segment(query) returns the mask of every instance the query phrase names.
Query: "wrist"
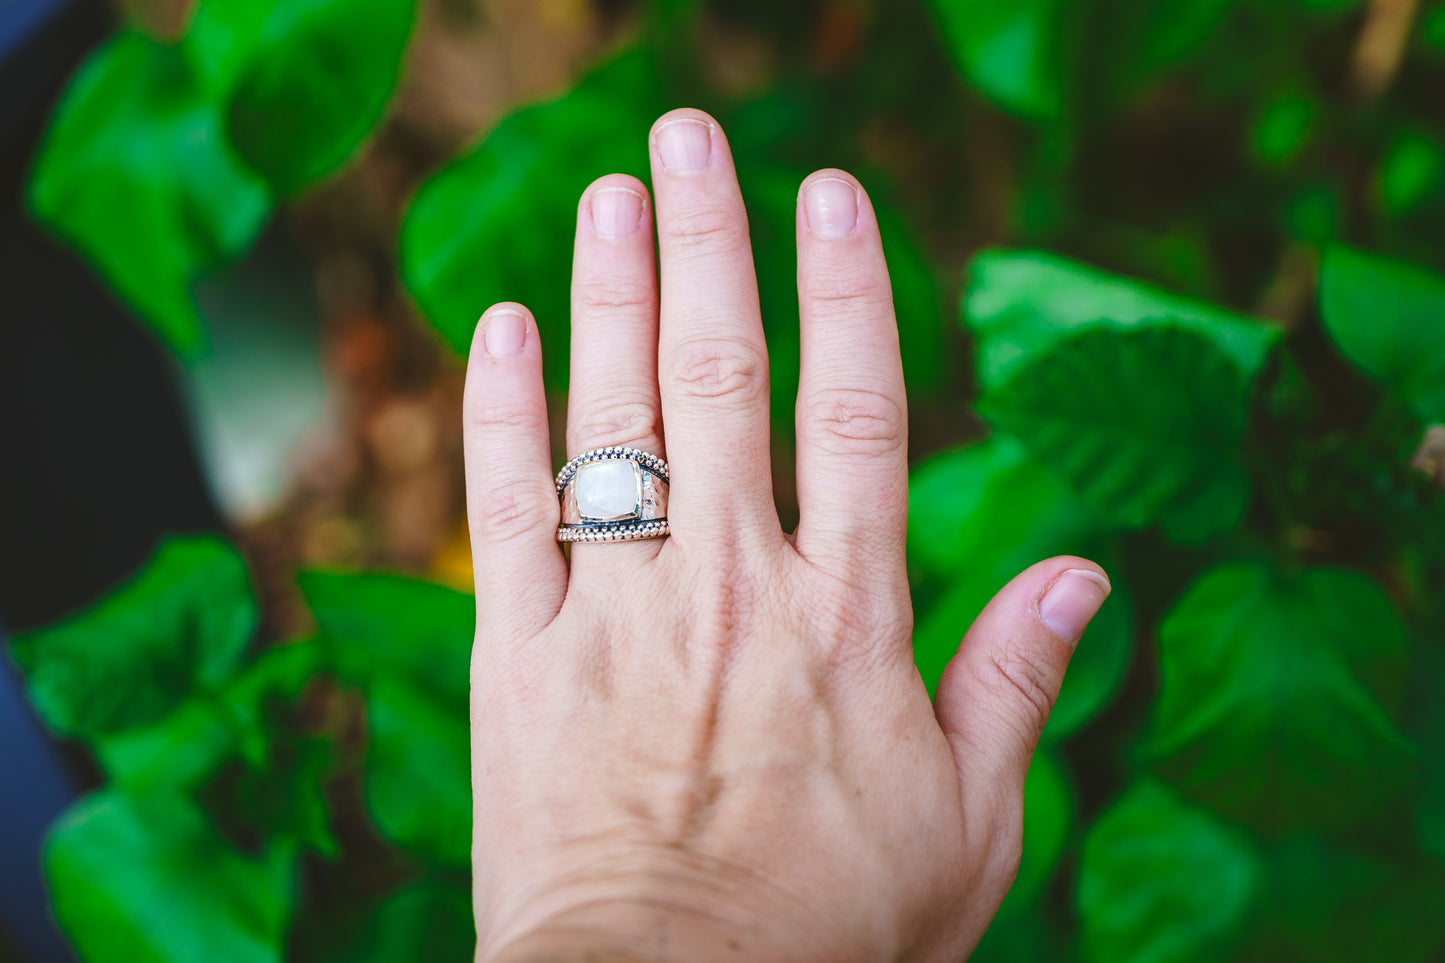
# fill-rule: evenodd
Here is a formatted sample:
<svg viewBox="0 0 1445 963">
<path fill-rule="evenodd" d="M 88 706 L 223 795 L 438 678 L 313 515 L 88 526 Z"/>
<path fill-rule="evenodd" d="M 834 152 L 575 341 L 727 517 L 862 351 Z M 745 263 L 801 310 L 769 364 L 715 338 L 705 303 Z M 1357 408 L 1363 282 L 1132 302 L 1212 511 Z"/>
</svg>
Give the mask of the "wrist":
<svg viewBox="0 0 1445 963">
<path fill-rule="evenodd" d="M 810 959 L 836 961 L 898 958 L 888 934 L 880 927 L 859 945 L 857 934 L 809 900 L 739 866 L 674 847 L 661 854 L 652 847 L 586 853 L 566 872 L 548 874 L 545 881 L 519 885 L 516 873 L 505 887 L 495 878 L 477 880 L 478 963 L 689 963 Z"/>
<path fill-rule="evenodd" d="M 649 908 L 635 906 L 597 905 L 573 912 L 568 918 L 551 920 L 491 953 L 479 954 L 478 963 L 695 963 L 700 960 L 746 958 L 738 940 L 723 934 L 717 924 L 676 907 L 660 906 Z"/>
</svg>

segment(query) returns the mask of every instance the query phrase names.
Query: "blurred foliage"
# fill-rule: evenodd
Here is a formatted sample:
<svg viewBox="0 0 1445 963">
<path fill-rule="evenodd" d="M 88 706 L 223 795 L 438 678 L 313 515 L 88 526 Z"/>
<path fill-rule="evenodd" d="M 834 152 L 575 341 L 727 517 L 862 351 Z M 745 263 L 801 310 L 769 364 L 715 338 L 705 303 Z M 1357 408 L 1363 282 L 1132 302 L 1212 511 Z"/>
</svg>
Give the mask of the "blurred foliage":
<svg viewBox="0 0 1445 963">
<path fill-rule="evenodd" d="M 204 274 L 245 251 L 255 240 L 276 201 L 336 170 L 355 153 L 383 115 L 394 88 L 410 31 L 414 0 L 289 0 L 262 4 L 251 0 L 207 0 L 197 5 L 190 29 L 178 43 L 159 42 L 136 29 L 125 29 L 92 54 L 63 94 L 36 160 L 28 197 L 37 218 L 82 251 L 122 298 L 178 353 L 191 358 L 202 350 L 205 335 L 190 289 Z"/>
<path fill-rule="evenodd" d="M 729 132 L 750 211 L 781 435 L 789 433 L 798 357 L 792 240 L 797 182 L 823 163 L 857 169 L 880 206 L 915 414 L 909 543 L 919 672 L 933 686 L 968 622 L 1007 579 L 1037 558 L 1068 551 L 1100 560 L 1116 589 L 1080 647 L 1026 785 L 1025 846 L 1018 881 L 976 955 L 979 960 L 1433 960 L 1445 942 L 1445 446 L 1425 429 L 1445 412 L 1445 9 L 1356 1 L 882 0 L 644 4 L 629 41 L 549 102 L 522 107 L 424 181 L 396 231 L 397 273 L 423 316 L 453 353 L 465 353 L 476 315 L 494 300 L 523 300 L 540 318 L 550 386 L 565 388 L 568 257 L 577 195 L 593 177 L 614 170 L 646 175 L 645 131 L 661 110 L 686 101 L 712 109 Z M 48 725 L 88 747 L 108 781 L 56 823 L 45 853 L 55 912 L 85 960 L 464 960 L 470 955 L 467 681 L 475 603 L 463 593 L 396 576 L 304 572 L 297 581 L 314 629 L 285 639 L 262 619 L 240 555 L 218 539 L 170 539 L 134 578 L 72 620 L 16 639 L 12 652 Z M 90 57 L 59 103 L 30 184 L 31 203 L 179 353 L 201 350 L 192 284 L 246 251 L 272 210 L 350 164 L 386 115 L 415 15 L 402 0 L 202 0 L 182 37 L 162 43 L 128 27 Z M 777 54 L 759 83 L 724 82 L 737 36 Z M 963 330 L 942 321 L 956 292 Z M 985 431 L 960 413 L 976 398 Z"/>
</svg>

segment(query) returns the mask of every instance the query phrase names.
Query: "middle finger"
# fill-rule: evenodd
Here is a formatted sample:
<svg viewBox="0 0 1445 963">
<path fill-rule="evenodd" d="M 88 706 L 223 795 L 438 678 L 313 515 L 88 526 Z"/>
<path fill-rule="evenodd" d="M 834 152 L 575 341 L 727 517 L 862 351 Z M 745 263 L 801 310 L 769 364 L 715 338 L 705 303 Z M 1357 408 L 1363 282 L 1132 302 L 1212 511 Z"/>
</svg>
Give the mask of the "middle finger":
<svg viewBox="0 0 1445 963">
<path fill-rule="evenodd" d="M 669 509 L 674 539 L 781 536 L 772 496 L 769 448 L 769 394 L 768 365 L 745 210 L 725 138 L 715 122 L 699 110 L 678 110 L 664 116 L 652 130 L 651 149 L 661 265 L 659 376 L 667 449 L 673 481 Z"/>
</svg>

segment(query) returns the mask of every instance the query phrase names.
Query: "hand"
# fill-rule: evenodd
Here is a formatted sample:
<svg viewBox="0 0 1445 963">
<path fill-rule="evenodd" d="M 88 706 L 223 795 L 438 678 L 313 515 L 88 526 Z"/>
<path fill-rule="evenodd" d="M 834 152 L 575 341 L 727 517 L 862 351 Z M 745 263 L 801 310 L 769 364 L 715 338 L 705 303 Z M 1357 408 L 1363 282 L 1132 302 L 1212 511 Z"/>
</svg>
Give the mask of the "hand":
<svg viewBox="0 0 1445 963">
<path fill-rule="evenodd" d="M 481 320 L 471 353 L 465 404 L 467 480 L 479 614 L 473 661 L 474 884 L 479 960 L 959 960 L 971 951 L 1007 891 L 1019 862 L 1023 780 L 1077 638 L 1109 590 L 1102 571 L 1077 557 L 1040 562 L 1005 586 L 968 631 L 931 704 L 910 653 L 912 620 L 904 557 L 907 502 L 906 403 L 890 289 L 874 213 L 863 190 L 844 172 L 820 171 L 803 184 L 797 218 L 802 360 L 797 412 L 799 528 L 782 532 L 770 489 L 768 365 L 742 199 L 723 132 L 704 113 L 682 109 L 660 119 L 650 138 L 661 262 L 660 293 L 654 268 L 653 213 L 643 184 L 616 174 L 593 183 L 581 200 L 574 263 L 569 454 L 611 444 L 641 447 L 670 460 L 670 538 L 573 546 L 570 569 L 553 536 L 558 520 L 535 320 L 518 304 L 496 305 Z"/>
</svg>

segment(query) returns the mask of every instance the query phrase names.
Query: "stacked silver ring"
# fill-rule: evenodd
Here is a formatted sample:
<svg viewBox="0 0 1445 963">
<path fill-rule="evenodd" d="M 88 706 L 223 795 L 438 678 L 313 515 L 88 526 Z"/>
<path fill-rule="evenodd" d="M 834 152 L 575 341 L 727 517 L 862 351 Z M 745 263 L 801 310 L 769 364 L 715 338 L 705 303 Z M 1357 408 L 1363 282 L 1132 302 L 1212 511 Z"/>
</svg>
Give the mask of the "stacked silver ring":
<svg viewBox="0 0 1445 963">
<path fill-rule="evenodd" d="M 561 522 L 555 538 L 561 542 L 579 542 L 616 541 L 664 537 L 668 535 L 667 505 L 669 488 L 669 470 L 664 460 L 640 449 L 622 446 L 614 446 L 589 450 L 573 458 L 556 475 L 556 488 L 561 508 Z"/>
</svg>

